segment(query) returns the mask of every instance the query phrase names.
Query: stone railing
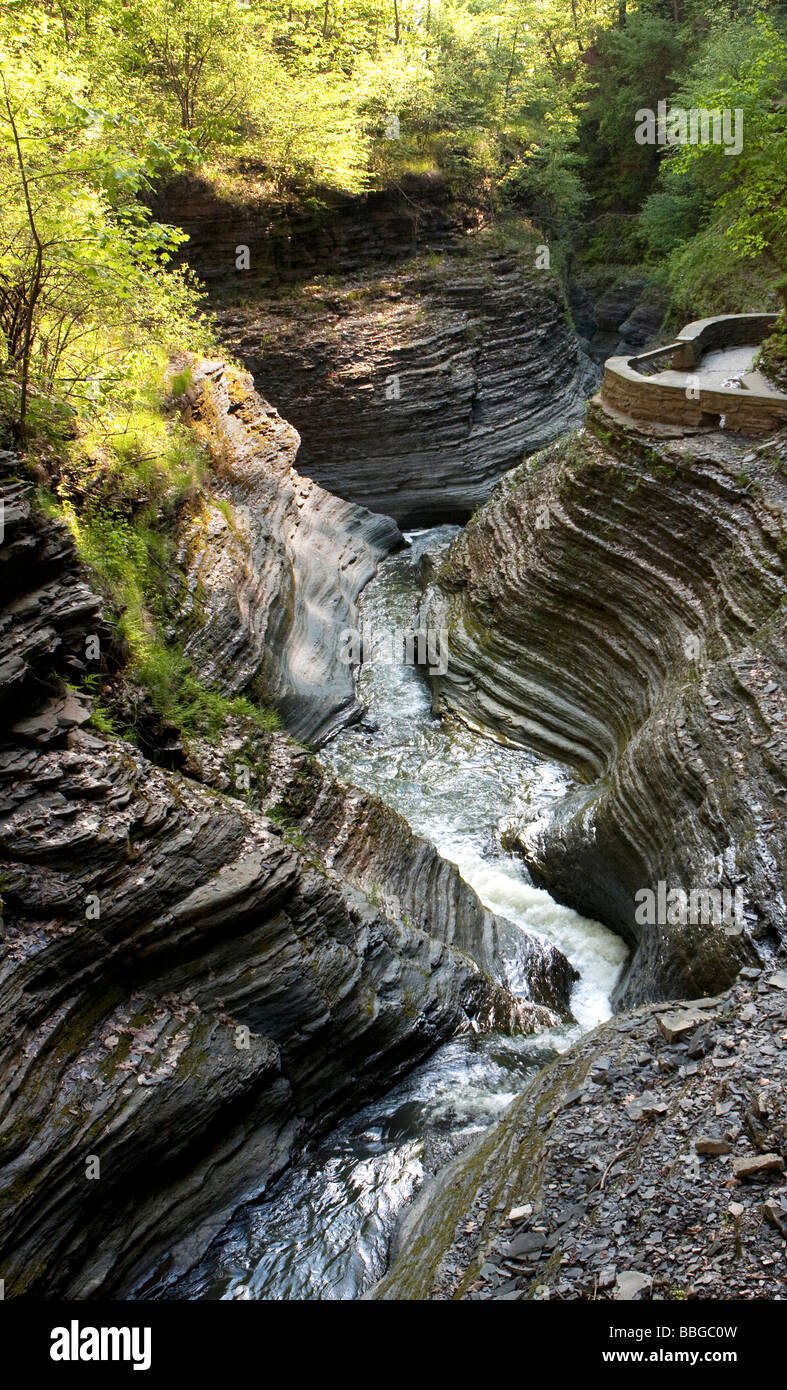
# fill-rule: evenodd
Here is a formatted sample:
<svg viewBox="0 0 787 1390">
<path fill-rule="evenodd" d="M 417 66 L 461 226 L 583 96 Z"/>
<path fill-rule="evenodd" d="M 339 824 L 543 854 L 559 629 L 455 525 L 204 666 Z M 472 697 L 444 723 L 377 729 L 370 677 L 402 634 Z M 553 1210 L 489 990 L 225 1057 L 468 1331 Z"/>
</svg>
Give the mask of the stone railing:
<svg viewBox="0 0 787 1390">
<path fill-rule="evenodd" d="M 757 345 L 776 321 L 776 314 L 721 315 L 688 324 L 673 342 L 640 355 L 607 358 L 601 389 L 601 402 L 637 420 L 697 428 L 722 428 L 753 436 L 767 434 L 787 423 L 787 394 L 739 387 L 711 387 L 703 384 L 701 378 L 689 379 L 705 352 L 725 347 Z M 658 381 L 646 373 L 667 368 L 687 374 L 683 382 Z M 658 359 L 668 359 L 658 367 Z"/>
</svg>

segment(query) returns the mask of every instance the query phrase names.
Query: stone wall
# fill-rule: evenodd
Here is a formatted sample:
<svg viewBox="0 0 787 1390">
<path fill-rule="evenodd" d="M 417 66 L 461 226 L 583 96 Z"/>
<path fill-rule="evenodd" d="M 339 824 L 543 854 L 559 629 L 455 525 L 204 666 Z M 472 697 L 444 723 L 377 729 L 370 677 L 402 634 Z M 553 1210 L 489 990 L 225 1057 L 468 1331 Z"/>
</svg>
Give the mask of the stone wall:
<svg viewBox="0 0 787 1390">
<path fill-rule="evenodd" d="M 767 435 L 787 422 L 787 394 L 762 392 L 745 388 L 726 387 L 708 388 L 699 383 L 690 397 L 684 384 L 656 380 L 643 374 L 638 365 L 655 356 L 651 353 L 635 357 L 612 357 L 606 361 L 600 396 L 601 403 L 637 420 L 696 428 L 719 426 L 731 431 L 753 436 Z M 671 351 L 671 365 L 674 370 L 690 372 L 697 366 L 704 352 L 726 346 L 752 345 L 759 342 L 777 316 L 770 314 L 722 316 L 698 321 L 688 325 L 665 353 Z"/>
</svg>

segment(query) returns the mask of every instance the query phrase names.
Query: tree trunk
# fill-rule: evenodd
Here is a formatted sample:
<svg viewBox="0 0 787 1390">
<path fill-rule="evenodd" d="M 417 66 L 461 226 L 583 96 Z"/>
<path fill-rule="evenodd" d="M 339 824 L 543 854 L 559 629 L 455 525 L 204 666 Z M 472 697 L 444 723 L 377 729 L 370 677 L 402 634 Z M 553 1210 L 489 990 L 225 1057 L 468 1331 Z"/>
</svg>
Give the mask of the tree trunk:
<svg viewBox="0 0 787 1390">
<path fill-rule="evenodd" d="M 515 28 L 512 43 L 511 53 L 505 88 L 504 101 L 504 114 L 507 109 L 511 84 L 513 77 L 516 55 L 516 46 L 518 35 L 518 24 Z"/>
<path fill-rule="evenodd" d="M 576 40 L 579 52 L 582 54 L 584 50 L 582 44 L 579 34 L 579 30 L 576 4 L 576 0 L 571 0 L 571 6 Z"/>
<path fill-rule="evenodd" d="M 399 17 L 398 0 L 393 0 L 395 32 L 394 39 L 395 44 L 399 44 L 400 34 Z"/>
<path fill-rule="evenodd" d="M 29 225 L 35 248 L 34 269 L 27 299 L 22 356 L 22 372 L 20 406 L 16 432 L 19 443 L 25 443 L 29 389 L 29 382 L 35 309 L 41 290 L 43 275 L 43 248 L 34 217 L 20 139 L 4 74 L 1 74 L 5 97 L 5 105 L 12 132 Z"/>
</svg>

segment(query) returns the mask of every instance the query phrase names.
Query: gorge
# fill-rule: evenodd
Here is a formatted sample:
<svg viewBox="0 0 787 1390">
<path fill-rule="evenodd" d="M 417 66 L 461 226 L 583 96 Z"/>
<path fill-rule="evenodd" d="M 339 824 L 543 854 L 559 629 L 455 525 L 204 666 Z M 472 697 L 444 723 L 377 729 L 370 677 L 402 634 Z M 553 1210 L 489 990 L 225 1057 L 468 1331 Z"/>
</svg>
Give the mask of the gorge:
<svg viewBox="0 0 787 1390">
<path fill-rule="evenodd" d="M 172 515 L 163 625 L 197 678 L 225 702 L 215 731 L 175 729 L 124 668 L 123 637 L 64 530 L 10 451 L 2 456 L 4 592 L 0 628 L 3 950 L 0 971 L 0 1253 L 7 1298 L 306 1298 L 607 1297 L 656 1250 L 648 1287 L 697 1291 L 704 1254 L 687 1239 L 704 1209 L 710 1251 L 726 1218 L 712 1169 L 762 1157 L 773 1219 L 748 1200 L 741 1220 L 771 1270 L 784 1256 L 785 1030 L 784 431 L 753 440 L 711 429 L 660 435 L 589 402 L 600 375 L 571 321 L 560 278 L 534 266 L 534 243 L 502 246 L 440 207 L 410 232 L 406 255 L 392 250 L 389 227 L 406 221 L 406 200 L 384 202 L 374 271 L 357 265 L 377 203 L 345 207 L 327 254 L 348 247 L 338 285 L 320 282 L 319 246 L 290 252 L 297 293 L 287 297 L 261 273 L 233 306 L 226 273 L 212 287 L 227 357 L 178 356 L 170 363 L 168 409 L 202 446 L 210 463 Z M 398 660 L 353 671 L 342 657 L 342 634 L 366 621 L 383 630 L 431 627 L 447 634 L 448 668 L 430 677 Z M 710 922 L 637 922 L 635 893 L 659 883 L 743 891 L 744 921 L 733 934 Z M 677 1272 L 637 1212 L 643 1169 L 669 1173 L 689 1154 L 702 1155 L 703 1182 L 678 1184 L 664 1205 Z M 713 1265 L 713 1297 L 765 1296 L 749 1266 L 729 1276 Z M 200 266 L 200 216 L 215 242 L 218 213 L 190 189 L 185 213 Z M 638 293 L 619 308 L 619 324 L 636 314 Z M 107 690 L 116 726 L 100 722 Z"/>
</svg>

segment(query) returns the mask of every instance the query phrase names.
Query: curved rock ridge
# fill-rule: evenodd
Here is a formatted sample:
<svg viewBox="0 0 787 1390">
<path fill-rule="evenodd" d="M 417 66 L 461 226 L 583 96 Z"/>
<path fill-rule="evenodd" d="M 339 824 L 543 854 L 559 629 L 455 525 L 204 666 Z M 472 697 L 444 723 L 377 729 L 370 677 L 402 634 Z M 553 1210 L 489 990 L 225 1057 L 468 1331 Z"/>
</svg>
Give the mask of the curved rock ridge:
<svg viewBox="0 0 787 1390">
<path fill-rule="evenodd" d="M 513 742 L 531 746 L 573 767 L 583 782 L 548 823 L 511 828 L 507 843 L 523 853 L 536 879 L 559 899 L 618 931 L 636 949 L 630 970 L 619 988 L 619 1002 L 704 993 L 729 985 L 740 963 L 784 944 L 785 776 L 785 443 L 777 439 L 753 450 L 719 435 L 654 442 L 589 413 L 588 427 L 507 476 L 439 565 L 429 596 L 433 622 L 449 628 L 450 656 L 447 674 L 434 678 L 434 707 Z M 637 921 L 641 889 L 658 893 L 659 882 L 670 891 L 743 890 L 743 921 L 736 910 L 734 929 L 701 921 Z"/>
<path fill-rule="evenodd" d="M 403 527 L 464 519 L 485 499 L 498 475 L 580 419 L 585 400 L 597 382 L 597 370 L 580 348 L 569 321 L 559 279 L 553 271 L 535 268 L 537 248 L 515 253 L 467 237 L 450 252 L 431 254 L 385 270 L 377 280 L 361 275 L 336 284 L 306 286 L 296 293 L 219 312 L 224 339 L 303 435 L 297 466 L 338 495 L 394 517 Z"/>
<path fill-rule="evenodd" d="M 183 533 L 179 560 L 186 572 L 188 596 L 178 616 L 177 629 L 199 675 L 228 695 L 246 694 L 278 709 L 288 730 L 297 738 L 316 744 L 359 715 L 350 666 L 342 660 L 342 631 L 357 625 L 357 598 L 384 556 L 403 542 L 395 522 L 335 497 L 294 469 L 300 436 L 255 390 L 251 376 L 226 362 L 192 362 L 190 386 L 182 398 L 184 412 L 210 451 L 216 475 Z"/>
<path fill-rule="evenodd" d="M 570 993 L 577 975 L 559 949 L 490 912 L 463 880 L 456 865 L 443 858 L 429 841 L 415 834 L 401 816 L 376 797 L 335 780 L 310 753 L 282 734 L 266 734 L 237 722 L 227 725 L 219 747 L 195 741 L 189 751 L 189 772 L 210 785 L 231 793 L 243 784 L 252 804 L 275 816 L 344 881 L 365 892 L 388 915 L 449 944 L 472 957 L 493 980 L 507 981 L 505 958 L 514 952 L 527 980 L 529 1000 L 552 1010 L 560 1017 L 570 1016 Z"/>
<path fill-rule="evenodd" d="M 9 605 L 0 612 L 0 694 L 7 733 L 0 746 L 0 1259 L 7 1296 L 126 1296 L 161 1291 L 196 1259 L 242 1200 L 260 1194 L 300 1147 L 346 1111 L 388 1086 L 459 1028 L 542 1028 L 556 1022 L 556 1012 L 514 997 L 472 958 L 493 959 L 496 927 L 469 888 L 403 825 L 388 825 L 375 869 L 387 908 L 324 865 L 314 846 L 234 796 L 156 766 L 130 745 L 85 730 L 90 704 L 63 684 L 83 661 L 85 630 L 102 632 L 99 602 L 83 581 L 68 533 L 32 513 L 24 486 L 4 486 L 6 532 L 0 553 Z M 397 915 L 384 861 L 394 862 L 394 832 L 402 832 L 404 861 L 413 875 L 407 913 Z M 267 752 L 289 788 L 306 753 L 276 734 Z M 556 952 L 532 990 L 547 994 L 546 972 L 555 971 L 554 997 L 565 996 L 571 972 Z M 346 863 L 375 829 L 371 802 Z M 324 785 L 323 798 L 338 811 L 345 794 Z M 311 816 L 327 845 L 333 832 L 314 810 Z"/>
<path fill-rule="evenodd" d="M 4 909 L 0 1002 L 2 1260 L 7 1294 L 92 1296 L 127 1292 L 153 1270 L 181 1269 L 246 1196 L 261 1192 L 304 1140 L 392 1081 L 460 1027 L 542 1026 L 555 1016 L 512 1000 L 464 953 L 383 913 L 299 854 L 267 819 L 148 763 L 132 749 L 74 731 L 58 749 L 3 749 L 0 764 L 7 810 L 0 824 Z M 100 1180 L 87 1181 L 90 1155 L 100 1162 Z"/>
<path fill-rule="evenodd" d="M 43 741 L 87 719 L 88 713 L 65 691 L 64 680 L 78 681 L 87 674 L 86 636 L 94 633 L 108 650 L 112 633 L 103 621 L 101 599 L 92 592 L 73 564 L 73 541 L 65 525 L 48 520 L 31 509 L 29 485 L 12 476 L 17 462 L 13 455 L 0 450 L 0 473 L 7 476 L 0 484 L 0 515 L 3 533 L 0 542 L 0 572 L 2 603 L 0 614 L 0 707 L 4 728 L 13 734 L 34 734 Z"/>
<path fill-rule="evenodd" d="M 691 1006 L 647 1006 L 597 1028 L 532 1079 L 501 1119 L 422 1190 L 399 1224 L 392 1267 L 367 1299 L 429 1299 L 759 1299 L 783 1296 L 784 1243 L 787 1236 L 787 1141 L 785 1013 L 787 973 L 769 974 L 747 969 L 733 991 Z"/>
<path fill-rule="evenodd" d="M 250 376 L 225 364 L 195 363 L 185 405 L 187 417 L 210 449 L 217 475 L 202 493 L 200 513 L 185 528 L 180 555 L 193 605 L 182 603 L 179 621 L 187 635 L 185 647 L 202 675 L 231 693 L 262 692 L 281 712 L 290 733 L 318 742 L 359 714 L 350 666 L 342 661 L 341 632 L 357 621 L 357 593 L 372 575 L 385 546 L 401 543 L 401 534 L 391 521 L 336 498 L 294 471 L 291 460 L 294 431 L 254 390 Z M 383 803 L 353 788 L 342 788 L 288 738 L 272 739 L 228 729 L 222 748 L 194 749 L 190 764 L 196 775 L 230 793 L 239 787 L 236 765 L 245 757 L 254 770 L 253 800 L 263 808 L 278 804 L 344 878 L 384 900 L 397 918 L 404 912 L 420 927 L 466 951 L 496 979 L 505 978 L 496 917 L 484 908 L 454 867 Z M 572 972 L 561 952 L 507 924 L 503 930 L 514 932 L 536 999 L 567 1013 Z"/>
</svg>

